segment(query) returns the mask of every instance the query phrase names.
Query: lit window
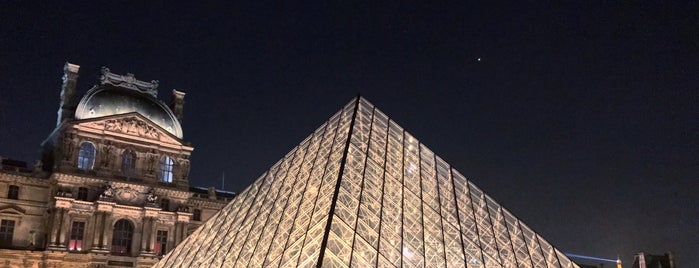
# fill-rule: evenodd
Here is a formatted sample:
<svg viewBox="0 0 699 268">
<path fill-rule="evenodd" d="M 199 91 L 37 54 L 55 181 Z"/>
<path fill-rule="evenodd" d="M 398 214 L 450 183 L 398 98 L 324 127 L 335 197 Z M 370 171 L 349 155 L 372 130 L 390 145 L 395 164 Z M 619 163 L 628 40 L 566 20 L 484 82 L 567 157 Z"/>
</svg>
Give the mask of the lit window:
<svg viewBox="0 0 699 268">
<path fill-rule="evenodd" d="M 122 161 L 121 170 L 123 175 L 127 177 L 133 177 L 135 174 L 135 168 L 136 158 L 135 153 L 131 150 L 126 150 L 122 155 Z"/>
<path fill-rule="evenodd" d="M 87 201 L 88 197 L 88 189 L 84 187 L 79 187 L 77 196 L 77 200 Z"/>
<path fill-rule="evenodd" d="M 13 220 L 1 220 L 0 223 L 0 247 L 7 248 L 12 247 L 13 235 L 14 231 L 15 221 Z"/>
<path fill-rule="evenodd" d="M 201 221 L 201 210 L 199 209 L 194 209 L 193 213 L 192 220 L 197 221 Z"/>
<path fill-rule="evenodd" d="M 174 161 L 168 156 L 166 156 L 162 159 L 161 164 L 161 168 L 160 181 L 170 183 L 172 183 L 173 179 L 173 171 Z"/>
<path fill-rule="evenodd" d="M 134 228 L 131 223 L 127 220 L 121 218 L 114 226 L 113 235 L 111 249 L 111 253 L 117 255 L 127 255 L 131 252 L 132 237 Z"/>
<path fill-rule="evenodd" d="M 8 199 L 18 199 L 19 195 L 19 187 L 15 185 L 10 185 L 8 191 Z"/>
<path fill-rule="evenodd" d="M 165 255 L 167 252 L 167 238 L 168 232 L 163 230 L 158 230 L 156 236 L 156 242 L 154 250 L 156 255 L 161 256 Z"/>
<path fill-rule="evenodd" d="M 85 222 L 79 222 L 77 221 L 72 223 L 70 237 L 69 246 L 69 250 L 72 251 L 80 251 L 82 250 L 83 242 L 83 238 L 85 227 Z"/>
<path fill-rule="evenodd" d="M 78 158 L 78 168 L 82 170 L 90 170 L 93 168 L 95 157 L 95 148 L 93 144 L 89 142 L 84 142 L 81 146 L 79 151 Z"/>
<path fill-rule="evenodd" d="M 170 205 L 169 199 L 163 198 L 164 199 L 160 199 L 160 206 L 163 211 L 168 211 L 169 209 L 169 203 Z"/>
</svg>

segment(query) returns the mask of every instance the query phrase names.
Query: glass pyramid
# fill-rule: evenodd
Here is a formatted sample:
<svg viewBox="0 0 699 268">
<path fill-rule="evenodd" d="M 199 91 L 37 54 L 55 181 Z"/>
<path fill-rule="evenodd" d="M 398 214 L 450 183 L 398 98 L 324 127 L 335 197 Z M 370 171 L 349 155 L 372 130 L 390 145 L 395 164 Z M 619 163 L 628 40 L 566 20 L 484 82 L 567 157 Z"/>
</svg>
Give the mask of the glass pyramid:
<svg viewBox="0 0 699 268">
<path fill-rule="evenodd" d="M 447 163 L 363 98 L 358 97 L 333 116 L 241 193 L 229 204 L 161 260 L 155 267 L 578 267 L 558 250 L 520 221 Z"/>
</svg>

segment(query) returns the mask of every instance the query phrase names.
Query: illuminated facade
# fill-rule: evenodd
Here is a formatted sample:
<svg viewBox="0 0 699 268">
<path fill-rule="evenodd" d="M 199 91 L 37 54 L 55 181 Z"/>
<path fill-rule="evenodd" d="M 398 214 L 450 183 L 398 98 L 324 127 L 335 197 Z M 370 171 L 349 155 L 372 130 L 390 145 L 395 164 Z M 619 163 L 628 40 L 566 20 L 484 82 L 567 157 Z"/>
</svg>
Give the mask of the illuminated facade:
<svg viewBox="0 0 699 268">
<path fill-rule="evenodd" d="M 574 263 L 416 139 L 363 98 L 358 98 L 348 104 L 297 146 L 157 264 L 156 267 L 488 267 L 578 267 Z"/>
<path fill-rule="evenodd" d="M 200 225 L 226 205 L 233 197 L 233 193 L 218 191 L 212 188 L 196 188 L 189 185 L 189 157 L 194 148 L 184 140 L 181 125 L 184 93 L 173 90 L 173 102 L 169 107 L 157 98 L 157 81 L 147 82 L 136 80 L 132 74 L 118 75 L 103 67 L 99 83 L 82 95 L 77 94 L 78 65 L 66 63 L 56 127 L 43 143 L 42 161 L 32 168 L 21 162 L 0 158 L 0 267 L 42 268 L 79 267 L 87 268 L 108 267 L 150 267 Z"/>
</svg>

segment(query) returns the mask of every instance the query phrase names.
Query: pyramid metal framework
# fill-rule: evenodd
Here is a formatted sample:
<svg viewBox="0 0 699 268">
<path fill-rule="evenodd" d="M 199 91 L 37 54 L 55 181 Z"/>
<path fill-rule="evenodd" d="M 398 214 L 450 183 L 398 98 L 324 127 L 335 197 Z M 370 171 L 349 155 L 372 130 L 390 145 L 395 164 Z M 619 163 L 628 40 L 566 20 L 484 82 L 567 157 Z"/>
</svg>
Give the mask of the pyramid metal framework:
<svg viewBox="0 0 699 268">
<path fill-rule="evenodd" d="M 363 98 L 357 97 L 321 126 L 158 263 L 155 267 L 579 267 L 416 139 Z"/>
</svg>

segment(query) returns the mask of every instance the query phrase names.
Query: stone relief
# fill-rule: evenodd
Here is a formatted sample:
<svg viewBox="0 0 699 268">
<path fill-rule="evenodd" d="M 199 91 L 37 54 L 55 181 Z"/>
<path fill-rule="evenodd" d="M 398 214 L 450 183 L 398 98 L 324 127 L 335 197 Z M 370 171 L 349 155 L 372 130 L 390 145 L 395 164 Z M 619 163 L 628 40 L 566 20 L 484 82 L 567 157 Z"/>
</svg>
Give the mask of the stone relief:
<svg viewBox="0 0 699 268">
<path fill-rule="evenodd" d="M 114 190 L 111 185 L 106 185 L 105 189 L 101 195 L 100 194 L 100 199 L 109 199 L 113 198 L 114 194 Z"/>
<path fill-rule="evenodd" d="M 128 209 L 120 208 L 115 208 L 113 212 L 115 215 L 124 216 L 129 218 L 134 222 L 140 222 L 141 211 L 139 210 Z"/>
<path fill-rule="evenodd" d="M 158 225 L 162 225 L 171 226 L 175 224 L 176 220 L 176 219 L 175 215 L 160 215 L 158 219 L 157 218 L 157 223 Z"/>
<path fill-rule="evenodd" d="M 150 204 L 155 204 L 157 202 L 158 198 L 154 193 L 154 189 L 152 188 L 151 188 L 148 193 L 147 198 L 147 202 Z"/>
<path fill-rule="evenodd" d="M 187 159 L 178 159 L 179 168 L 181 175 L 181 179 L 186 180 L 187 180 L 189 171 L 190 163 L 191 162 Z"/>
<path fill-rule="evenodd" d="M 100 162 L 102 167 L 106 168 L 110 168 L 111 167 L 113 163 L 115 147 L 109 144 L 108 144 L 101 146 L 101 150 L 100 154 L 101 156 L 101 160 Z"/>
<path fill-rule="evenodd" d="M 115 188 L 115 198 L 119 201 L 126 203 L 135 203 L 139 196 L 139 192 L 129 187 L 121 187 L 119 188 Z"/>
<path fill-rule="evenodd" d="M 116 202 L 120 204 L 135 205 L 141 205 L 145 202 L 151 202 L 150 200 L 156 200 L 152 202 L 157 201 L 157 196 L 155 196 L 153 188 L 146 193 L 144 189 L 137 186 L 135 187 L 126 184 L 113 182 L 105 186 L 104 191 L 100 196 L 100 200 L 105 201 L 109 201 Z"/>
<path fill-rule="evenodd" d="M 146 153 L 146 162 L 147 160 L 146 167 L 146 173 L 149 175 L 154 175 L 155 173 L 158 154 L 155 153 L 155 150 L 151 150 L 151 151 Z"/>
<path fill-rule="evenodd" d="M 74 150 L 75 152 L 76 143 L 73 138 L 72 135 L 67 135 L 62 138 L 63 143 L 62 145 L 62 149 L 64 160 L 69 161 L 73 160 Z"/>
<path fill-rule="evenodd" d="M 93 205 L 72 203 L 72 204 L 71 208 L 69 212 L 70 214 L 87 215 L 91 215 L 94 211 L 94 207 Z"/>
<path fill-rule="evenodd" d="M 119 87 L 132 89 L 135 90 L 152 95 L 153 97 L 157 97 L 157 88 L 160 83 L 156 80 L 152 80 L 150 83 L 138 80 L 135 77 L 133 73 L 128 73 L 125 75 L 120 75 L 109 72 L 111 71 L 106 67 L 102 67 L 101 70 L 100 83 L 104 85 L 104 84 L 108 84 Z"/>
<path fill-rule="evenodd" d="M 135 136 L 139 136 L 145 138 L 173 144 L 180 144 L 180 141 L 170 137 L 167 133 L 163 132 L 160 128 L 154 126 L 146 120 L 144 120 L 138 116 L 126 116 L 126 117 L 106 119 L 107 120 L 81 123 L 80 125 L 90 128 L 103 130 L 113 132 L 122 133 Z"/>
<path fill-rule="evenodd" d="M 119 132 L 158 140 L 160 138 L 160 134 L 156 128 L 151 126 L 145 122 L 132 117 L 133 118 L 128 118 L 110 119 L 103 122 L 98 122 L 97 125 L 104 125 L 104 129 L 110 131 Z"/>
</svg>

